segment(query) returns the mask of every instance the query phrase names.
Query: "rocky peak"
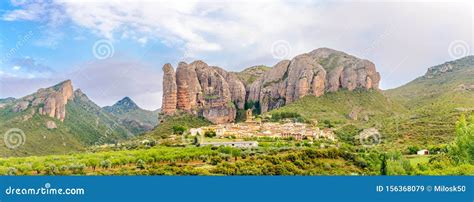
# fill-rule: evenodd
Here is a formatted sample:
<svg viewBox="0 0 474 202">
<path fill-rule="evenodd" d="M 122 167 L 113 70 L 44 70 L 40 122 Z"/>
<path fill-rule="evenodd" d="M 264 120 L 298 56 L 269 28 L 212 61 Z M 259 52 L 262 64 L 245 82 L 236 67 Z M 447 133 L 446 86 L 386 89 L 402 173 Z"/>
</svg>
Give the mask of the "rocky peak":
<svg viewBox="0 0 474 202">
<path fill-rule="evenodd" d="M 454 66 L 450 63 L 446 63 L 444 64 L 428 68 L 427 72 L 425 73 L 425 77 L 428 78 L 432 78 L 438 75 L 453 71 Z"/>
<path fill-rule="evenodd" d="M 474 56 L 467 56 L 462 58 L 439 65 L 428 68 L 428 69 L 424 76 L 426 78 L 433 78 L 437 76 L 446 74 L 447 73 L 464 69 L 469 68 L 474 68 Z"/>
<path fill-rule="evenodd" d="M 119 108 L 124 110 L 131 111 L 129 110 L 139 109 L 138 105 L 136 105 L 136 103 L 128 97 L 124 97 L 124 98 L 115 103 L 112 107 Z"/>
<path fill-rule="evenodd" d="M 334 92 L 343 89 L 351 91 L 358 89 L 378 89 L 380 77 L 373 63 L 367 60 L 359 59 L 343 52 L 327 48 L 320 48 L 308 53 L 302 54 L 295 57 L 291 60 L 284 60 L 278 63 L 265 73 L 247 88 L 248 92 L 247 102 L 258 102 L 263 112 L 283 106 L 307 95 L 321 96 L 328 92 Z"/>
<path fill-rule="evenodd" d="M 17 112 L 25 110 L 29 107 L 33 107 L 38 108 L 38 113 L 42 115 L 46 115 L 63 121 L 66 115 L 66 106 L 67 102 L 73 98 L 73 88 L 71 80 L 66 80 L 51 87 L 39 89 L 36 93 L 22 98 L 18 100 L 13 108 L 13 111 Z"/>
</svg>

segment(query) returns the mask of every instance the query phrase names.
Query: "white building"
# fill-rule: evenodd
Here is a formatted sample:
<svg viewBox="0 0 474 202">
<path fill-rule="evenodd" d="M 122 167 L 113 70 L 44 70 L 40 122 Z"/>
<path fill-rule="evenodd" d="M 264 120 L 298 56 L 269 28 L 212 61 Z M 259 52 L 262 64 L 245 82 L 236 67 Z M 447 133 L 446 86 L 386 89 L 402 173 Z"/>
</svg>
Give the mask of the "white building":
<svg viewBox="0 0 474 202">
<path fill-rule="evenodd" d="M 417 155 L 429 155 L 429 150 L 425 149 L 417 151 Z"/>
</svg>

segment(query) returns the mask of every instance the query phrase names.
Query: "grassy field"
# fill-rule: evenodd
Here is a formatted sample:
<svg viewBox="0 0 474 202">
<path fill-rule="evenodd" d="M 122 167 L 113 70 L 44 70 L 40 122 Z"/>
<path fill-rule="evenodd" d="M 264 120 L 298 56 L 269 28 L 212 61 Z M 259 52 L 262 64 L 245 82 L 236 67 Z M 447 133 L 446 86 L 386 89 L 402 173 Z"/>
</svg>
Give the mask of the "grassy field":
<svg viewBox="0 0 474 202">
<path fill-rule="evenodd" d="M 430 158 L 430 156 L 426 155 L 428 156 L 411 155 L 407 155 L 406 157 L 410 162 L 412 165 L 413 166 L 417 166 L 419 164 L 425 164 L 429 162 Z"/>
</svg>

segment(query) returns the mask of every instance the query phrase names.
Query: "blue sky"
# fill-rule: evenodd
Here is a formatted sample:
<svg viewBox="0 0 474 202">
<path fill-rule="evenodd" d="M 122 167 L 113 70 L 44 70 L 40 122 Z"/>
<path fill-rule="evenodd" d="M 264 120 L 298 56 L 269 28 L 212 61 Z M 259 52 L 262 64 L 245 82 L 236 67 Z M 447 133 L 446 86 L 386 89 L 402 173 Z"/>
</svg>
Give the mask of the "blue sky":
<svg viewBox="0 0 474 202">
<path fill-rule="evenodd" d="M 219 66 L 231 71 L 238 71 L 250 66 L 262 64 L 272 66 L 282 59 L 290 59 L 297 55 L 321 47 L 333 48 L 374 62 L 382 76 L 381 87 L 385 89 L 399 86 L 423 74 L 428 67 L 471 54 L 473 48 L 473 4 L 468 1 L 446 3 L 436 2 L 407 2 L 403 3 L 366 1 L 182 1 L 76 1 L 60 0 L 40 1 L 15 0 L 0 2 L 0 97 L 21 97 L 65 79 L 72 79 L 75 88 L 80 88 L 93 100 L 101 106 L 110 105 L 125 96 L 129 96 L 144 108 L 155 109 L 161 106 L 162 65 L 169 62 L 174 66 L 180 61 L 191 62 L 199 58 L 211 65 Z M 278 45 L 283 46 L 283 52 L 274 52 Z"/>
</svg>

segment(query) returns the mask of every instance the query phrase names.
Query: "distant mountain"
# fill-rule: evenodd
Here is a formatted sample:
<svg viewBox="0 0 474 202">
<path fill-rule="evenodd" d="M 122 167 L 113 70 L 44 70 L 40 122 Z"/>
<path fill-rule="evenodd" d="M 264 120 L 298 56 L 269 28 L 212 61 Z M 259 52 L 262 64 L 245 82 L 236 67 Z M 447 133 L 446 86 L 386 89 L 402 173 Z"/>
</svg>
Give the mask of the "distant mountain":
<svg viewBox="0 0 474 202">
<path fill-rule="evenodd" d="M 401 140 L 405 141 L 408 140 L 412 141 L 415 140 L 425 143 L 434 142 L 441 143 L 449 141 L 454 138 L 454 126 L 456 122 L 461 114 L 474 114 L 474 56 L 469 56 L 457 60 L 448 62 L 432 67 L 427 70 L 426 74 L 400 87 L 385 91 L 384 94 L 388 97 L 404 105 L 410 112 L 406 118 L 400 122 Z"/>
<path fill-rule="evenodd" d="M 103 109 L 119 118 L 123 125 L 131 131 L 136 134 L 142 133 L 150 130 L 154 128 L 158 123 L 158 111 L 151 111 L 142 109 L 132 100 L 128 97 L 125 97 L 113 105 L 104 107 Z"/>
<path fill-rule="evenodd" d="M 449 62 L 429 68 L 425 75 L 418 78 L 400 87 L 386 91 L 386 94 L 391 97 L 400 101 L 409 108 L 418 107 L 432 107 L 429 105 L 442 104 L 448 105 L 454 108 L 459 107 L 465 107 L 474 106 L 474 56 L 469 56 L 453 61 Z"/>
<path fill-rule="evenodd" d="M 4 135 L 5 141 L 0 141 L 0 154 L 7 156 L 18 156 L 37 155 L 67 153 L 81 150 L 90 145 L 99 145 L 107 143 L 113 143 L 134 136 L 134 133 L 123 127 L 119 118 L 112 114 L 104 110 L 93 102 L 80 90 L 73 91 L 72 82 L 68 80 L 48 88 L 40 89 L 37 92 L 19 99 L 10 99 L 0 107 L 0 132 Z"/>
</svg>

